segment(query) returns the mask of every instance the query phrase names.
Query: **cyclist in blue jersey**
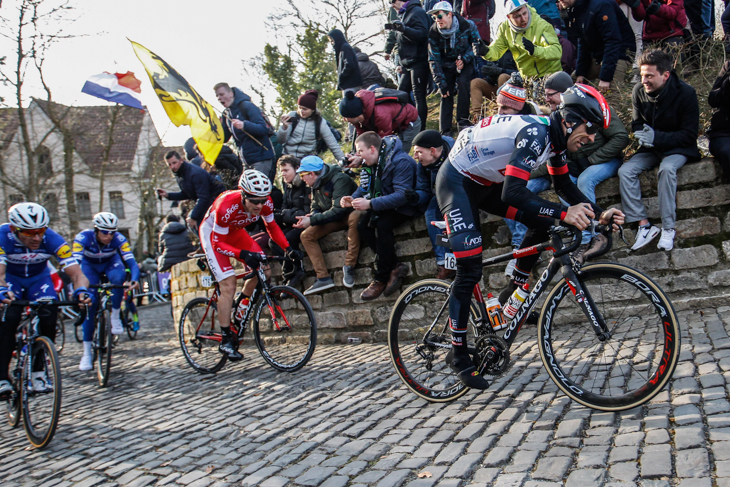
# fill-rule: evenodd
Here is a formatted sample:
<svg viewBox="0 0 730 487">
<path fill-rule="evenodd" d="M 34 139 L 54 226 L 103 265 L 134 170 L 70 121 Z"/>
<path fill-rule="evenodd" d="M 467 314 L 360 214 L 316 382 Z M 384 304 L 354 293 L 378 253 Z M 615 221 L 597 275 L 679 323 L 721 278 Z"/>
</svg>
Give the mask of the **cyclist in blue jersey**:
<svg viewBox="0 0 730 487">
<path fill-rule="evenodd" d="M 73 244 L 73 254 L 81 263 L 82 270 L 92 285 L 100 283 L 102 275 L 106 275 L 110 284 L 127 286 L 128 292 L 139 287 L 138 281 L 140 272 L 129 243 L 123 235 L 117 231 L 118 219 L 114 214 L 107 212 L 99 212 L 93 218 L 94 228 L 84 230 L 77 235 Z M 92 302 L 83 325 L 83 353 L 79 366 L 80 371 L 93 370 L 92 345 L 97 301 L 97 294 L 92 292 Z M 111 316 L 112 334 L 117 335 L 124 333 L 123 325 L 120 316 L 120 310 L 123 297 L 123 289 L 113 289 L 112 294 L 112 311 Z M 126 267 L 129 267 L 131 282 L 125 282 L 126 277 Z"/>
<path fill-rule="evenodd" d="M 47 261 L 54 256 L 74 283 L 74 298 L 84 304 L 90 303 L 87 280 L 64 238 L 48 227 L 50 217 L 44 207 L 35 203 L 24 202 L 12 206 L 8 212 L 9 223 L 0 226 L 0 300 L 4 306 L 16 299 L 33 300 L 45 299 L 58 300 Z M 9 366 L 16 343 L 15 334 L 22 317 L 22 306 L 3 307 L 0 311 L 0 397 L 8 394 L 13 389 L 7 377 Z M 58 308 L 44 307 L 38 311 L 40 334 L 54 340 Z M 31 388 L 36 391 L 49 391 L 51 384 L 44 372 L 43 358 L 39 357 L 35 364 L 31 376 Z"/>
</svg>

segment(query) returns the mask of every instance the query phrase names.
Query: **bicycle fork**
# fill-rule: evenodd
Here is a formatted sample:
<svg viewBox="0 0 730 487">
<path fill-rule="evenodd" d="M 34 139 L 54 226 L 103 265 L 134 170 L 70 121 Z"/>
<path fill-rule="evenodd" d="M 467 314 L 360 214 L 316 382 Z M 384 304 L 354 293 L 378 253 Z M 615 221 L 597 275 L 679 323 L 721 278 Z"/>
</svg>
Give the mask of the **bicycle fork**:
<svg viewBox="0 0 730 487">
<path fill-rule="evenodd" d="M 603 342 L 611 338 L 611 334 L 602 315 L 596 306 L 592 297 L 586 288 L 581 284 L 574 271 L 569 257 L 565 256 L 562 265 L 562 271 L 565 282 L 574 296 L 580 308 L 588 319 L 596 334 L 599 340 Z"/>
</svg>

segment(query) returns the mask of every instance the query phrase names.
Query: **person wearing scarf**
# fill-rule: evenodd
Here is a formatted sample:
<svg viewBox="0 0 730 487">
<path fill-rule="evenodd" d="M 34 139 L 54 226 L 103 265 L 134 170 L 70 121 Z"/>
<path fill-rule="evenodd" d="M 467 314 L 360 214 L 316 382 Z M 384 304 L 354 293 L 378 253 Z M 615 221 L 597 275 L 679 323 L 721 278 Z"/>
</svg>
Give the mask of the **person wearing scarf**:
<svg viewBox="0 0 730 487">
<path fill-rule="evenodd" d="M 460 130 L 472 124 L 469 122 L 470 84 L 475 68 L 475 54 L 478 50 L 481 40 L 475 24 L 454 12 L 450 3 L 446 1 L 436 3 L 433 9 L 428 12 L 435 21 L 429 31 L 429 63 L 434 81 L 441 95 L 439 122 L 439 129 L 442 134 L 450 134 L 452 127 L 454 96 L 457 86 L 459 95 L 457 103 L 456 118 Z"/>
</svg>

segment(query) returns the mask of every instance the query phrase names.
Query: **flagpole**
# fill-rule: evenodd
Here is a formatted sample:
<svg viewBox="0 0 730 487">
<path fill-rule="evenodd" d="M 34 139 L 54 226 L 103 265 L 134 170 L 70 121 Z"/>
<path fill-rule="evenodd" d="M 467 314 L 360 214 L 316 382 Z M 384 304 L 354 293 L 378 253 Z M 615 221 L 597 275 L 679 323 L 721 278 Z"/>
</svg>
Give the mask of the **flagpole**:
<svg viewBox="0 0 730 487">
<path fill-rule="evenodd" d="M 270 150 L 266 147 L 254 137 L 243 128 L 240 130 L 265 150 Z M 231 126 L 233 120 L 237 120 L 239 119 L 234 119 L 227 115 L 225 111 L 221 113 L 225 118 L 231 121 Z"/>
</svg>

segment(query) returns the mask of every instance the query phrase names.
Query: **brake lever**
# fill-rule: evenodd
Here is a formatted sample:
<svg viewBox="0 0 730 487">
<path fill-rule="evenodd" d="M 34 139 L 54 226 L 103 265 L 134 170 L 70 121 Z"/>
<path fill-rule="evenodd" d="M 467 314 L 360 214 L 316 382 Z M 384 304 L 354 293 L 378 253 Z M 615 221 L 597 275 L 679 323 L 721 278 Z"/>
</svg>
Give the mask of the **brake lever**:
<svg viewBox="0 0 730 487">
<path fill-rule="evenodd" d="M 623 225 L 618 225 L 618 230 L 619 236 L 623 243 L 628 246 L 629 244 L 624 235 Z"/>
</svg>

